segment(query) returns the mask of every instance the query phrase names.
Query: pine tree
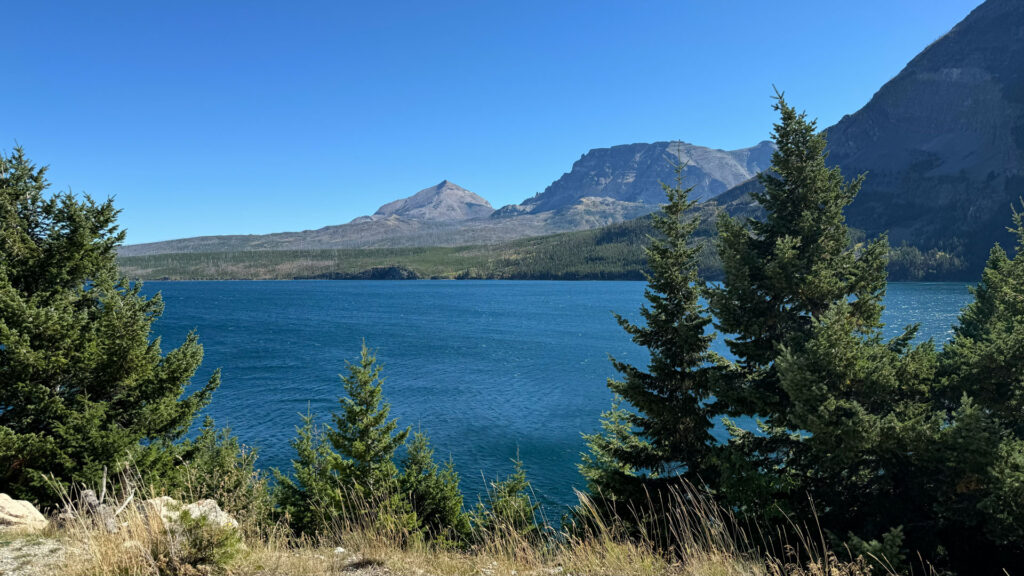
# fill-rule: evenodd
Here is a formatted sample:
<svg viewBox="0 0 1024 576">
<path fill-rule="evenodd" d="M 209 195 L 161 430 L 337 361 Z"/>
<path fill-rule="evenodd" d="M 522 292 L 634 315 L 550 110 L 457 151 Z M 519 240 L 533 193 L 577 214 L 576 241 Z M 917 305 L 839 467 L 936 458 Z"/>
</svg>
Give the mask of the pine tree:
<svg viewBox="0 0 1024 576">
<path fill-rule="evenodd" d="M 695 204 L 688 196 L 691 189 L 682 188 L 682 165 L 677 165 L 675 186 L 662 185 L 668 201 L 653 218 L 653 226 L 658 236 L 651 238 L 646 252 L 649 269 L 645 297 L 648 303 L 641 308 L 644 325 L 635 324 L 620 315 L 615 318 L 636 344 L 648 349 L 650 358 L 646 371 L 632 365 L 612 359 L 613 365 L 623 376 L 622 380 L 609 380 L 608 386 L 617 395 L 612 410 L 603 415 L 602 432 L 585 436 L 590 453 L 584 457 L 580 468 L 592 493 L 603 498 L 638 501 L 668 483 L 685 477 L 697 483 L 707 471 L 713 443 L 711 433 L 713 412 L 708 409 L 714 371 L 720 360 L 708 349 L 715 336 L 706 329 L 712 321 L 700 299 L 703 287 L 698 277 L 698 258 L 702 247 L 691 242 L 699 220 L 690 213 Z M 622 399 L 629 404 L 629 410 L 619 406 Z"/>
<path fill-rule="evenodd" d="M 348 374 L 340 375 L 345 395 L 340 397 L 341 410 L 332 414 L 333 426 L 317 426 L 312 415 L 306 415 L 292 445 L 298 457 L 293 462 L 294 478 L 289 478 L 277 471 L 275 475 L 280 484 L 278 498 L 282 508 L 293 518 L 292 525 L 297 531 L 312 534 L 322 531 L 338 518 L 375 517 L 374 521 L 390 524 L 396 522 L 407 524 L 409 511 L 398 496 L 398 470 L 395 463 L 396 450 L 404 445 L 410 429 L 398 430 L 397 420 L 389 420 L 390 405 L 383 400 L 381 368 L 372 352 L 363 344 L 359 363 L 348 363 Z"/>
<path fill-rule="evenodd" d="M 359 362 L 348 365 L 348 374 L 341 376 L 345 395 L 339 398 L 341 410 L 332 414 L 333 426 L 318 426 L 308 413 L 291 445 L 296 452 L 291 478 L 275 470 L 278 486 L 276 496 L 280 508 L 290 519 L 291 527 L 299 533 L 315 534 L 331 527 L 337 520 L 362 522 L 368 520 L 399 533 L 421 536 L 453 544 L 464 543 L 470 535 L 469 517 L 464 510 L 458 475 L 450 461 L 441 467 L 433 459 L 433 452 L 425 435 L 417 434 L 407 448 L 400 473 L 395 455 L 406 443 L 411 429 L 400 429 L 396 419 L 389 419 L 390 405 L 383 398 L 381 366 L 364 343 Z"/>
<path fill-rule="evenodd" d="M 358 363 L 348 365 L 349 374 L 341 376 L 346 396 L 339 398 L 342 408 L 341 412 L 332 414 L 334 428 L 326 428 L 325 435 L 333 448 L 341 457 L 337 473 L 365 497 L 376 494 L 389 494 L 394 492 L 397 473 L 395 462 L 395 451 L 404 444 L 411 429 L 398 430 L 397 420 L 389 420 L 390 404 L 383 400 L 381 366 L 377 364 L 375 355 L 364 344 L 361 351 L 361 357 Z"/>
<path fill-rule="evenodd" d="M 493 539 L 499 539 L 514 535 L 517 538 L 523 538 L 536 541 L 544 536 L 542 525 L 539 519 L 540 506 L 532 496 L 532 489 L 527 477 L 523 462 L 517 457 L 513 460 L 514 471 L 503 479 L 491 482 L 487 490 L 487 500 L 479 502 L 472 518 L 478 535 L 490 534 Z"/>
<path fill-rule="evenodd" d="M 1024 340 L 1019 332 L 1024 329 L 1024 259 L 1019 257 L 1024 250 L 1024 224 L 1021 213 L 1014 211 L 1013 216 L 1018 242 L 1014 258 L 1010 259 L 1004 250 L 997 245 L 992 250 L 980 283 L 972 289 L 974 299 L 961 314 L 952 339 L 945 347 L 943 356 L 944 398 L 948 404 L 956 404 L 962 395 L 967 394 L 976 402 L 1004 422 L 1018 438 L 1024 438 Z"/>
<path fill-rule="evenodd" d="M 402 472 L 399 478 L 400 492 L 408 498 L 420 526 L 431 539 L 458 544 L 468 542 L 471 536 L 470 518 L 464 509 L 463 497 L 459 487 L 460 479 L 450 458 L 441 468 L 433 459 L 434 452 L 425 434 L 416 433 L 408 446 L 406 454 L 402 461 Z"/>
<path fill-rule="evenodd" d="M 727 218 L 720 219 L 720 251 L 726 276 L 723 285 L 710 291 L 718 329 L 734 335 L 726 341 L 737 360 L 715 391 L 717 409 L 728 415 L 759 419 L 759 431 L 731 426 L 729 446 L 722 451 L 719 492 L 727 504 L 745 513 L 774 517 L 785 527 L 785 517 L 815 517 L 836 546 L 848 545 L 854 552 L 886 552 L 888 562 L 896 566 L 912 557 L 912 551 L 935 550 L 934 538 L 921 528 L 929 519 L 930 491 L 913 486 L 920 481 L 924 456 L 934 452 L 942 421 L 931 407 L 937 361 L 933 344 L 912 345 L 917 329 L 913 325 L 891 341 L 883 338 L 880 318 L 886 282 L 886 237 L 854 245 L 842 212 L 854 198 L 864 177 L 845 182 L 839 169 L 826 166 L 826 138 L 804 114 L 796 112 L 779 93 L 775 107 L 782 117 L 773 134 L 777 147 L 770 170 L 760 177 L 766 190 L 754 196 L 765 210 L 765 220 L 748 222 L 745 227 Z"/>
<path fill-rule="evenodd" d="M 938 421 L 929 406 L 937 356 L 931 341 L 912 347 L 913 330 L 886 342 L 879 328 L 867 331 L 859 327 L 847 301 L 833 303 L 812 325 L 808 339 L 800 349 L 782 348 L 776 361 L 780 385 L 789 400 L 789 409 L 784 419 L 791 441 L 784 459 L 777 462 L 794 488 L 787 494 L 775 494 L 782 511 L 798 517 L 815 516 L 823 530 L 832 537 L 834 546 L 850 545 L 857 554 L 879 549 L 880 543 L 888 542 L 886 564 L 905 569 L 911 550 L 919 551 L 932 546 L 919 526 L 927 519 L 928 490 L 915 489 L 914 484 L 921 481 L 917 464 L 921 455 L 928 452 Z"/>
<path fill-rule="evenodd" d="M 963 310 L 951 341 L 946 344 L 940 357 L 940 384 L 935 407 L 944 418 L 936 433 L 938 448 L 929 458 L 927 473 L 934 500 L 933 528 L 940 533 L 954 568 L 975 573 L 1001 573 L 1001 568 L 1024 565 L 1024 381 L 1024 215 L 1014 211 L 1013 218 L 1017 242 L 1012 259 L 998 245 L 993 248 L 979 284 L 971 290 L 975 299 Z"/>
<path fill-rule="evenodd" d="M 578 467 L 581 474 L 587 482 L 587 489 L 594 501 L 619 501 L 634 502 L 641 501 L 645 496 L 643 489 L 643 480 L 638 469 L 618 459 L 617 454 L 642 451 L 647 452 L 651 450 L 649 441 L 639 436 L 630 422 L 631 413 L 622 407 L 623 397 L 614 395 L 611 409 L 601 414 L 601 432 L 583 435 L 588 450 L 581 455 L 581 461 Z"/>
<path fill-rule="evenodd" d="M 723 473 L 738 504 L 758 510 L 772 510 L 785 495 L 802 495 L 799 473 L 788 461 L 803 438 L 792 423 L 793 399 L 780 380 L 778 359 L 784 350 L 798 355 L 814 336 L 815 326 L 835 304 L 847 303 L 845 309 L 836 313 L 851 332 L 870 333 L 880 328 L 881 303 L 886 282 L 885 265 L 887 242 L 883 236 L 863 246 L 852 247 L 843 212 L 858 192 L 863 176 L 846 183 L 838 168 L 829 168 L 825 161 L 826 136 L 777 93 L 774 108 L 782 118 L 774 128 L 773 139 L 777 146 L 770 170 L 758 176 L 765 190 L 752 195 L 766 212 L 763 220 L 749 219 L 744 225 L 723 215 L 719 221 L 719 253 L 723 263 L 724 283 L 708 292 L 719 331 L 732 335 L 726 341 L 736 360 L 732 375 L 715 388 L 715 410 L 731 416 L 757 416 L 762 422 L 760 435 L 733 427 L 729 455 L 725 460 L 730 470 Z"/>
<path fill-rule="evenodd" d="M 315 423 L 315 417 L 309 412 L 302 417 L 302 425 L 296 428 L 297 436 L 289 442 L 296 455 L 292 462 L 292 475 L 288 476 L 276 469 L 272 471 L 276 482 L 274 499 L 280 512 L 287 520 L 291 529 L 300 534 L 314 535 L 327 529 L 335 517 L 344 514 L 348 494 L 345 486 L 337 471 L 341 466 L 340 457 L 331 447 L 325 438 L 323 429 Z"/>
<path fill-rule="evenodd" d="M 132 459 L 145 457 L 152 461 L 170 456 L 157 450 L 181 438 L 220 382 L 218 374 L 190 394 L 185 393 L 203 357 L 196 334 L 190 334 L 181 347 L 162 355 L 159 339 L 151 340 L 151 326 L 164 309 L 159 296 L 148 298 L 118 274 L 115 249 L 125 237 L 116 225 L 117 211 L 110 200 L 98 203 L 88 196 L 79 201 L 71 192 L 43 196 L 48 186 L 45 169 L 34 166 L 19 147 L 9 155 L 0 155 L 0 420 L 0 491 L 46 505 L 54 503 L 56 496 L 45 478 L 51 476 L 66 487 L 73 483 L 98 484 L 105 469 L 112 478 Z"/>
</svg>

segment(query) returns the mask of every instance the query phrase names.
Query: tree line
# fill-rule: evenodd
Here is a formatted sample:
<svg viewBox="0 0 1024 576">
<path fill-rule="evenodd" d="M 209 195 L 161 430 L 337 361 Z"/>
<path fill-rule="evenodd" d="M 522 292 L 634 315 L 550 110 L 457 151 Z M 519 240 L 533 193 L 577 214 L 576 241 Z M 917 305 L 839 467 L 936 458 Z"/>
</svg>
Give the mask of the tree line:
<svg viewBox="0 0 1024 576">
<path fill-rule="evenodd" d="M 651 236 L 661 234 L 651 225 L 651 217 L 647 216 L 600 228 L 516 240 L 493 245 L 340 249 L 265 250 L 175 253 L 122 257 L 118 260 L 121 272 L 130 277 L 152 280 L 303 279 L 363 279 L 373 277 L 372 270 L 395 267 L 410 271 L 419 279 L 613 280 L 643 280 L 650 269 L 644 249 Z M 913 245 L 890 247 L 888 270 L 890 280 L 963 280 L 967 266 L 958 247 L 945 251 L 934 248 L 923 251 Z M 713 241 L 717 234 L 716 219 L 722 209 L 711 202 L 693 206 L 700 223 L 691 240 L 703 247 L 699 255 L 701 279 L 722 280 L 725 272 Z M 863 241 L 863 232 L 851 231 L 851 243 Z"/>
</svg>

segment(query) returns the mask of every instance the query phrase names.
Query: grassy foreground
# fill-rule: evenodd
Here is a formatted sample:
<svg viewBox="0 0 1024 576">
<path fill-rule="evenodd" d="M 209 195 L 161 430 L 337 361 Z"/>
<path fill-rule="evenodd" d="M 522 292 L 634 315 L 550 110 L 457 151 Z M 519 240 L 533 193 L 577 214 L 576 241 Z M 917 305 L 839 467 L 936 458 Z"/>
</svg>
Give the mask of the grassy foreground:
<svg viewBox="0 0 1024 576">
<path fill-rule="evenodd" d="M 476 544 L 467 549 L 454 548 L 382 526 L 364 513 L 339 521 L 316 539 L 294 537 L 284 522 L 268 527 L 242 523 L 238 529 L 220 528 L 201 521 L 190 520 L 175 528 L 163 523 L 132 489 L 108 499 L 109 507 L 118 510 L 116 534 L 102 528 L 80 507 L 74 520 L 53 523 L 41 534 L 0 533 L 0 556 L 7 550 L 19 550 L 14 575 L 87 576 L 156 575 L 160 576 L 247 575 L 282 575 L 387 574 L 453 576 L 513 576 L 557 574 L 643 576 L 666 574 L 685 576 L 865 576 L 886 571 L 873 570 L 863 558 L 848 562 L 822 546 L 822 540 L 804 531 L 782 545 L 769 545 L 763 535 L 741 527 L 731 516 L 691 489 L 674 493 L 668 499 L 668 514 L 655 526 L 626 535 L 629 513 L 606 516 L 582 493 L 575 522 L 541 536 L 525 536 L 506 526 L 477 534 Z M 75 498 L 66 498 L 65 503 L 75 510 Z"/>
</svg>

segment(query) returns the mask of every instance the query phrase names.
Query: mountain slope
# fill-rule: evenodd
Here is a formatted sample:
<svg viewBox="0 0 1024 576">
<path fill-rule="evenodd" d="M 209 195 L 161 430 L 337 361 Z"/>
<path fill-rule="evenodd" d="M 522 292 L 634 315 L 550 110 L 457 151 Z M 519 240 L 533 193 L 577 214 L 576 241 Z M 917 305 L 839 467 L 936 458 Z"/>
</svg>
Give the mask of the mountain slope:
<svg viewBox="0 0 1024 576">
<path fill-rule="evenodd" d="M 343 279 L 476 278 L 553 280 L 643 280 L 646 264 L 644 250 L 655 231 L 648 216 L 598 228 L 525 238 L 496 244 L 471 246 L 340 249 L 235 251 L 204 253 L 158 254 L 118 258 L 120 271 L 132 278 L 185 280 L 196 279 L 280 279 L 303 278 Z M 891 253 L 890 278 L 895 280 L 956 279 L 955 267 L 938 255 L 918 254 L 899 249 Z M 713 201 L 701 204 L 696 212 L 700 222 L 694 238 L 704 247 L 699 256 L 700 271 L 706 279 L 720 279 L 722 272 L 713 241 L 718 206 Z"/>
<path fill-rule="evenodd" d="M 451 182 L 445 180 L 436 186 L 424 189 L 410 197 L 391 202 L 380 207 L 371 218 L 395 216 L 416 220 L 422 220 L 438 222 L 448 222 L 488 217 L 494 210 L 487 200 Z"/>
<path fill-rule="evenodd" d="M 915 57 L 898 75 L 881 87 L 865 106 L 826 130 L 829 142 L 829 163 L 841 167 L 846 178 L 867 172 L 865 185 L 847 212 L 848 223 L 872 236 L 888 231 L 893 246 L 908 245 L 947 252 L 963 258 L 969 275 L 981 268 L 992 244 L 998 241 L 1008 248 L 1013 241 L 1005 229 L 1011 222 L 1011 207 L 1024 193 L 1024 3 L 1019 0 L 989 0 L 974 10 L 954 28 Z M 760 185 L 749 181 L 718 197 L 733 212 L 751 209 L 751 200 L 745 194 Z"/>
<path fill-rule="evenodd" d="M 903 71 L 879 90 L 866 106 L 828 130 L 832 160 L 848 173 L 869 172 L 863 191 L 848 213 L 851 224 L 872 233 L 889 230 L 894 245 L 903 242 L 963 251 L 974 268 L 979 268 L 993 241 L 1009 242 L 1010 207 L 1024 192 L 1024 3 L 1017 0 L 989 0 L 909 63 Z"/>
<path fill-rule="evenodd" d="M 553 183 L 543 192 L 519 205 L 523 211 L 536 212 L 565 210 L 586 197 L 601 197 L 623 202 L 658 206 L 665 199 L 660 184 L 675 181 L 674 164 L 682 162 L 686 167 L 683 174 L 683 185 L 695 187 L 690 197 L 696 200 L 709 199 L 746 180 L 768 167 L 774 146 L 769 142 L 762 142 L 753 147 L 731 151 L 718 150 L 677 142 L 638 143 L 591 150 L 574 163 L 571 170 Z"/>
</svg>

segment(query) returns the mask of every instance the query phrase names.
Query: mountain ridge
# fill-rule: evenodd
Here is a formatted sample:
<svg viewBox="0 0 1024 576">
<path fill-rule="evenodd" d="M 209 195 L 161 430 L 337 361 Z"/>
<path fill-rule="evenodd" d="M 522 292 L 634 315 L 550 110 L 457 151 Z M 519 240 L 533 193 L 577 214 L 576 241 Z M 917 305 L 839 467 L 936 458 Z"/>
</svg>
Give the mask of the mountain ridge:
<svg viewBox="0 0 1024 576">
<path fill-rule="evenodd" d="M 372 215 L 358 217 L 347 223 L 311 230 L 254 235 L 225 235 L 203 236 L 124 246 L 118 251 L 123 257 L 163 253 L 263 250 L 330 249 L 493 244 L 521 238 L 605 226 L 648 214 L 657 209 L 663 196 L 660 183 L 674 181 L 674 162 L 684 162 L 683 183 L 694 186 L 694 197 L 711 197 L 727 189 L 729 184 L 750 177 L 753 171 L 767 165 L 773 145 L 764 141 L 752 147 L 729 151 L 705 148 L 676 140 L 651 143 L 636 143 L 590 150 L 544 192 L 519 204 L 494 209 L 486 199 L 447 180 L 409 196 L 384 204 Z M 577 191 L 573 182 L 581 183 Z"/>
</svg>

